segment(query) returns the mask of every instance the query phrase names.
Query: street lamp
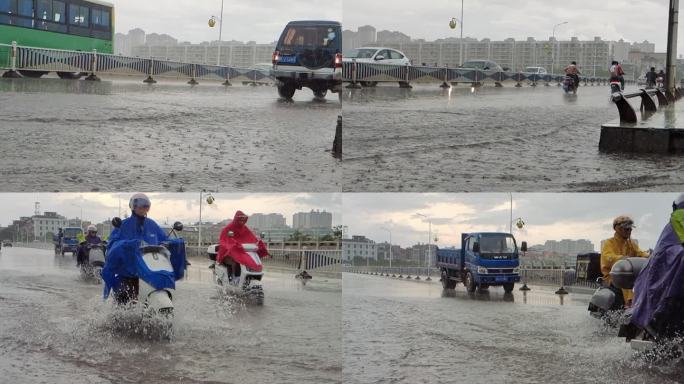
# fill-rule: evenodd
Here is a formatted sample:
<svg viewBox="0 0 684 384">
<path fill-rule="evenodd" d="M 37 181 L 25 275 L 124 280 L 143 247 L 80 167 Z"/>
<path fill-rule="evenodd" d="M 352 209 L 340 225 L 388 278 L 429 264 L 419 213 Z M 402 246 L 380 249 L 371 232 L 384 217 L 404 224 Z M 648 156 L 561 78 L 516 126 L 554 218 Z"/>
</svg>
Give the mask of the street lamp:
<svg viewBox="0 0 684 384">
<path fill-rule="evenodd" d="M 509 193 L 510 201 L 510 216 L 509 229 L 509 233 L 512 234 L 512 228 L 513 222 L 516 222 L 516 226 L 519 230 L 523 228 L 525 224 L 522 218 L 518 217 L 517 219 L 513 219 L 513 206 L 512 193 Z"/>
<path fill-rule="evenodd" d="M 221 5 L 220 18 L 218 18 L 219 26 L 219 35 L 217 55 L 217 66 L 220 66 L 221 43 L 222 39 L 222 27 L 224 4 L 224 0 L 221 0 Z M 215 16 L 213 16 L 209 19 L 208 24 L 210 28 L 212 28 L 216 25 L 216 21 L 217 21 Z"/>
<path fill-rule="evenodd" d="M 392 265 L 392 233 L 390 229 L 383 227 L 380 228 L 388 232 L 389 232 L 389 265 L 391 271 Z"/>
<path fill-rule="evenodd" d="M 80 226 L 82 230 L 83 228 L 83 209 L 81 205 L 73 203 L 71 203 L 72 206 L 77 207 L 80 209 Z"/>
<path fill-rule="evenodd" d="M 464 8 L 463 4 L 464 0 L 461 0 L 461 15 L 460 19 L 454 17 L 450 20 L 449 25 L 451 29 L 455 29 L 458 24 L 460 27 L 459 54 L 459 65 L 463 65 L 463 8 Z"/>
<path fill-rule="evenodd" d="M 425 218 L 428 222 L 429 226 L 428 239 L 428 250 L 426 259 L 427 263 L 426 262 L 427 272 L 427 279 L 430 280 L 429 267 L 430 269 L 431 255 L 431 219 L 427 216 L 423 214 L 419 213 L 416 213 L 416 215 Z"/>
<path fill-rule="evenodd" d="M 200 191 L 199 219 L 198 230 L 198 255 L 200 255 L 202 238 L 201 236 L 202 222 L 202 213 L 203 195 L 206 194 L 206 201 L 209 206 L 214 202 L 214 198 L 211 194 L 211 192 L 208 192 L 204 189 Z"/>
<path fill-rule="evenodd" d="M 555 41 L 555 31 L 558 26 L 563 25 L 569 23 L 566 21 L 564 22 L 559 23 L 555 25 L 554 25 L 552 33 L 553 40 L 554 46 L 552 50 L 552 73 L 556 72 L 555 71 L 555 46 L 557 45 Z"/>
</svg>

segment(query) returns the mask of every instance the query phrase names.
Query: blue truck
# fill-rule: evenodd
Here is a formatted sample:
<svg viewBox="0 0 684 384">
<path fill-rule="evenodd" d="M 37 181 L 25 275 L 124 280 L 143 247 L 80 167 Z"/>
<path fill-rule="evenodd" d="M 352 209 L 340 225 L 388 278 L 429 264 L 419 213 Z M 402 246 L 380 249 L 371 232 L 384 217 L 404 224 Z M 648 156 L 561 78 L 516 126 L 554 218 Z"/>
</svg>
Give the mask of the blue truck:
<svg viewBox="0 0 684 384">
<path fill-rule="evenodd" d="M 473 292 L 478 288 L 485 289 L 491 286 L 503 286 L 505 292 L 512 292 L 515 282 L 520 282 L 518 248 L 514 237 L 510 233 L 487 232 L 479 232 L 475 233 L 462 233 L 461 249 L 437 249 L 436 256 L 436 264 L 440 271 L 442 284 L 444 289 L 454 289 L 458 282 L 463 282 L 469 292 Z M 520 251 L 527 252 L 527 243 L 522 241 Z"/>
<path fill-rule="evenodd" d="M 80 242 L 80 237 L 84 236 L 82 228 L 78 227 L 67 227 L 62 229 L 60 233 L 54 235 L 53 238 L 56 242 L 55 245 L 55 249 L 56 253 L 63 255 L 67 252 L 71 252 L 75 256 Z"/>
</svg>

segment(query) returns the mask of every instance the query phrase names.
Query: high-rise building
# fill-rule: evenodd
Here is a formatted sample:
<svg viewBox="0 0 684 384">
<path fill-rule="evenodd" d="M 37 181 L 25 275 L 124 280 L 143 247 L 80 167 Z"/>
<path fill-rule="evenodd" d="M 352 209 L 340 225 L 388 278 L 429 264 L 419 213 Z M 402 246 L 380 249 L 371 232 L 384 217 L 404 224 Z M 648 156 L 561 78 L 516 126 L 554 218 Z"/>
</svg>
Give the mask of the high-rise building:
<svg viewBox="0 0 684 384">
<path fill-rule="evenodd" d="M 264 214 L 260 213 L 255 213 L 249 216 L 248 225 L 250 228 L 262 230 L 270 229 L 287 228 L 286 221 L 285 217 L 281 214 L 275 213 Z"/>
<path fill-rule="evenodd" d="M 313 210 L 309 212 L 301 212 L 293 214 L 293 229 L 305 229 L 324 228 L 328 229 L 332 228 L 332 213 L 324 211 Z"/>
</svg>

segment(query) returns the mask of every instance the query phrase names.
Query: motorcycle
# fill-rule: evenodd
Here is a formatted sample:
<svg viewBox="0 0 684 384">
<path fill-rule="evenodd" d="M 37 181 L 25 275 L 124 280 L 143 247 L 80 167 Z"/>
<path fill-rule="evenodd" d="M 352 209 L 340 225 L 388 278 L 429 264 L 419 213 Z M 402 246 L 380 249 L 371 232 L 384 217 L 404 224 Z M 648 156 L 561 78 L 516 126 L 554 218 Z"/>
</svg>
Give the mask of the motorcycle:
<svg viewBox="0 0 684 384">
<path fill-rule="evenodd" d="M 312 279 L 312 276 L 305 270 L 304 270 L 300 273 L 295 275 L 295 278 L 301 281 L 302 285 L 304 285 L 305 286 L 308 281 Z"/>
<path fill-rule="evenodd" d="M 249 301 L 257 305 L 263 305 L 264 299 L 264 293 L 261 281 L 264 275 L 263 271 L 254 271 L 230 257 L 226 257 L 221 264 L 216 263 L 216 258 L 219 252 L 220 244 L 208 246 L 208 254 L 210 259 L 215 263 L 209 267 L 213 269 L 213 280 L 217 288 L 225 295 L 231 293 L 245 298 Z M 245 252 L 254 262 L 256 265 L 263 266 L 261 259 L 257 253 L 258 247 L 256 243 L 241 244 Z M 228 236 L 232 236 L 232 231 L 228 231 Z"/>
<path fill-rule="evenodd" d="M 80 244 L 82 247 L 86 247 L 86 259 L 81 261 L 80 268 L 80 275 L 83 280 L 88 281 L 92 280 L 99 284 L 101 283 L 101 271 L 105 264 L 105 249 L 106 245 L 104 243 L 100 244 L 89 244 L 85 241 Z"/>
<path fill-rule="evenodd" d="M 656 88 L 660 89 L 664 88 L 664 77 L 660 76 L 659 75 L 656 79 Z"/>
<path fill-rule="evenodd" d="M 571 93 L 576 94 L 576 88 L 575 79 L 571 76 L 567 75 L 569 76 L 565 76 L 564 81 L 563 79 L 562 87 L 565 93 L 567 94 Z"/>
<path fill-rule="evenodd" d="M 175 288 L 175 281 L 181 279 L 184 275 L 186 264 L 184 240 L 175 233 L 183 230 L 183 224 L 177 221 L 168 235 L 176 237 L 159 245 L 141 244 L 139 240 L 122 240 L 113 245 L 107 253 L 107 260 L 115 257 L 122 261 L 117 264 L 126 266 L 116 273 L 134 277 L 121 277 L 118 282 L 118 289 L 114 292 L 115 300 L 120 307 L 139 311 L 144 321 L 159 321 L 159 329 L 161 337 L 168 340 L 172 335 L 172 322 L 174 310 L 173 299 Z M 111 276 L 109 271 L 102 276 L 106 284 L 111 284 Z M 113 226 L 118 228 L 121 224 L 121 219 L 115 217 L 112 221 Z"/>
</svg>

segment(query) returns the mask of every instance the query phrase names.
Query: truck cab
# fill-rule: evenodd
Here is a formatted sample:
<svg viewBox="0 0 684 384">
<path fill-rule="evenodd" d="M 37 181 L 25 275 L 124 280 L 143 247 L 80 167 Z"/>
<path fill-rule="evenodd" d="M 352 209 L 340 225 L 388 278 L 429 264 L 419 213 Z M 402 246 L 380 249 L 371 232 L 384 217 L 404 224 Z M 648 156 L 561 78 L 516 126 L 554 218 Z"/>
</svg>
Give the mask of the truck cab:
<svg viewBox="0 0 684 384">
<path fill-rule="evenodd" d="M 70 252 L 74 255 L 76 254 L 80 242 L 79 238 L 83 236 L 83 232 L 82 228 L 78 227 L 66 227 L 62 229 L 62 235 L 59 241 L 59 248 L 58 252 L 62 255 L 65 255 L 66 252 Z"/>
<path fill-rule="evenodd" d="M 462 233 L 461 249 L 437 249 L 437 265 L 440 269 L 441 279 L 444 289 L 454 289 L 457 282 L 463 282 L 469 292 L 473 292 L 478 288 L 485 289 L 491 286 L 502 286 L 507 293 L 512 292 L 515 283 L 520 281 L 519 264 L 519 251 L 514 236 L 508 233 L 492 232 L 479 232 L 475 233 Z M 526 242 L 522 242 L 520 250 L 524 252 L 528 249 Z"/>
</svg>

